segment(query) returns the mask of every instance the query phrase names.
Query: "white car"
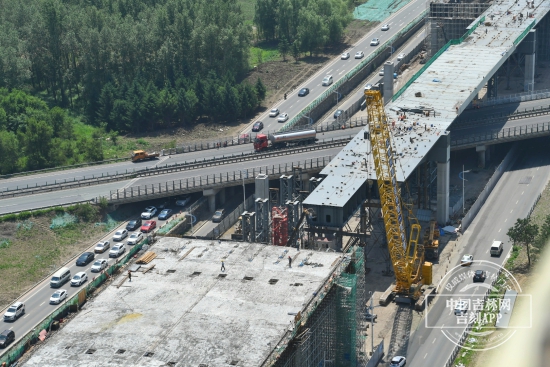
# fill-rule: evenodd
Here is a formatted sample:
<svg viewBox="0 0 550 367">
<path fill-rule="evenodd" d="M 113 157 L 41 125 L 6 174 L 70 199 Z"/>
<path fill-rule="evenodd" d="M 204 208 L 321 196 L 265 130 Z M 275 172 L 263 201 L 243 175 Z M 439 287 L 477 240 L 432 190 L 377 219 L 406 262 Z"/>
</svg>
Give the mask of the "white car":
<svg viewBox="0 0 550 367">
<path fill-rule="evenodd" d="M 456 304 L 454 312 L 455 316 L 461 316 L 468 312 L 468 302 L 466 301 L 460 301 Z"/>
<path fill-rule="evenodd" d="M 187 195 L 188 196 L 184 196 L 178 199 L 175 204 L 178 206 L 185 206 L 190 202 L 191 198 L 191 196 Z"/>
<path fill-rule="evenodd" d="M 4 321 L 14 321 L 25 313 L 25 307 L 24 303 L 20 302 L 17 302 L 10 306 L 4 315 Z"/>
<path fill-rule="evenodd" d="M 463 256 L 461 260 L 461 266 L 469 266 L 473 264 L 474 259 L 473 255 L 467 254 Z"/>
<path fill-rule="evenodd" d="M 284 113 L 280 114 L 278 118 L 278 122 L 283 122 L 287 121 L 289 117 L 287 113 Z"/>
<path fill-rule="evenodd" d="M 381 29 L 383 31 L 388 31 L 390 29 L 390 25 L 388 24 L 386 24 L 382 26 Z"/>
<path fill-rule="evenodd" d="M 110 248 L 110 243 L 107 239 L 106 241 L 99 242 L 94 249 L 94 252 L 97 253 L 102 253 L 106 251 L 106 250 Z"/>
<path fill-rule="evenodd" d="M 359 59 L 364 57 L 364 52 L 362 51 L 358 51 L 357 53 L 356 51 L 355 58 L 355 59 Z"/>
<path fill-rule="evenodd" d="M 341 59 L 344 60 L 346 60 L 350 58 L 350 54 L 349 52 L 345 52 L 341 55 Z"/>
<path fill-rule="evenodd" d="M 402 356 L 396 356 L 394 357 L 393 357 L 390 363 L 390 367 L 401 367 L 405 366 L 406 362 L 406 358 Z"/>
<path fill-rule="evenodd" d="M 381 68 L 379 72 L 379 76 L 384 76 L 384 68 Z"/>
<path fill-rule="evenodd" d="M 128 236 L 128 232 L 126 229 L 123 229 L 116 231 L 113 237 L 113 241 L 121 241 Z"/>
<path fill-rule="evenodd" d="M 271 108 L 269 115 L 270 117 L 274 117 L 278 116 L 280 112 L 278 108 L 273 108 L 272 110 Z"/>
<path fill-rule="evenodd" d="M 373 86 L 371 85 L 373 84 L 366 84 L 364 88 L 364 90 L 371 90 Z"/>
<path fill-rule="evenodd" d="M 322 83 L 322 85 L 325 86 L 331 85 L 333 83 L 333 79 L 332 75 L 327 75 L 323 78 Z"/>
<path fill-rule="evenodd" d="M 127 244 L 130 245 L 135 245 L 140 242 L 143 238 L 143 233 L 141 232 L 133 232 L 128 239 Z"/>
<path fill-rule="evenodd" d="M 108 264 L 107 260 L 105 259 L 97 259 L 93 264 L 91 268 L 91 272 L 100 272 L 106 268 Z"/>
<path fill-rule="evenodd" d="M 75 274 L 71 280 L 71 286 L 79 286 L 86 282 L 88 278 L 86 273 L 84 272 L 80 272 L 76 274 Z"/>
<path fill-rule="evenodd" d="M 370 44 L 371 46 L 375 46 L 379 45 L 380 41 L 378 38 L 374 38 L 374 40 L 373 38 Z"/>
<path fill-rule="evenodd" d="M 60 303 L 67 298 L 68 295 L 66 290 L 62 289 L 60 289 L 53 293 L 53 294 L 50 299 L 50 304 L 58 304 Z"/>
<path fill-rule="evenodd" d="M 152 206 L 148 207 L 147 207 L 144 212 L 141 213 L 141 218 L 144 219 L 150 219 L 154 217 L 157 211 L 156 207 Z"/>
<path fill-rule="evenodd" d="M 397 61 L 400 61 L 404 59 L 406 55 L 405 53 L 400 53 L 397 57 Z"/>
<path fill-rule="evenodd" d="M 114 258 L 118 257 L 124 253 L 125 251 L 125 246 L 122 244 L 118 244 L 114 246 L 113 247 L 109 253 L 109 257 L 114 257 Z"/>
</svg>

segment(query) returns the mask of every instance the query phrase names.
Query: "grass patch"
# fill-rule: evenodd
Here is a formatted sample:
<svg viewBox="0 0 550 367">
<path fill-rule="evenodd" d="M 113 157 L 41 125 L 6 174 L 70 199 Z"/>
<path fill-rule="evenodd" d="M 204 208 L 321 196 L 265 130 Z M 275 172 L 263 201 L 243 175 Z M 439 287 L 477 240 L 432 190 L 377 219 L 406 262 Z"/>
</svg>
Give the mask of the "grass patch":
<svg viewBox="0 0 550 367">
<path fill-rule="evenodd" d="M 250 51 L 249 62 L 251 66 L 255 66 L 260 65 L 263 63 L 280 60 L 281 56 L 278 50 L 276 42 L 262 42 L 251 48 Z"/>
</svg>

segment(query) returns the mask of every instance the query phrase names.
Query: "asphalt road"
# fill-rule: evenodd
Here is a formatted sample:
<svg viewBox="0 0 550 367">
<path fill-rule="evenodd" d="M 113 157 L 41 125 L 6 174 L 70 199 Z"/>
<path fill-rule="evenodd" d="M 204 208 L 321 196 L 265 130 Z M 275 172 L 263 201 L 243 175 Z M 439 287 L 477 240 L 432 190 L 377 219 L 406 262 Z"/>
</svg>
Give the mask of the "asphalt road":
<svg viewBox="0 0 550 367">
<path fill-rule="evenodd" d="M 294 90 L 288 93 L 287 100 L 281 100 L 271 108 L 279 108 L 280 112 L 289 114 L 289 120 L 298 114 L 326 90 L 327 86 L 322 86 L 322 81 L 325 75 L 332 75 L 335 83 L 360 63 L 364 59 L 354 59 L 354 56 L 357 51 L 363 51 L 366 58 L 370 55 L 411 21 L 426 9 L 426 0 L 413 0 L 368 33 L 360 40 L 347 50 L 351 55 L 349 59 L 345 60 L 338 58 L 331 61 L 309 79 L 300 85 Z M 266 130 L 278 130 L 284 124 L 278 122 L 276 117 L 269 117 L 269 110 L 263 114 L 257 119 L 263 121 Z M 310 88 L 310 93 L 304 97 L 298 97 L 298 91 L 303 88 Z M 379 38 L 380 42 L 379 46 L 370 46 L 370 43 L 373 38 Z M 391 28 L 387 31 L 381 31 L 382 24 L 389 24 Z M 246 131 L 250 131 L 252 124 L 251 124 Z"/>
<path fill-rule="evenodd" d="M 0 311 L 2 319 L 0 322 L 0 331 L 8 329 L 15 331 L 16 340 L 23 336 L 34 328 L 53 311 L 61 306 L 49 304 L 49 300 L 52 294 L 57 290 L 50 287 L 50 277 L 47 278 L 26 294 L 21 297 L 17 300 L 25 303 L 26 311 L 24 315 L 15 321 L 7 322 L 3 320 L 3 315 L 6 309 Z M 109 258 L 109 249 L 101 254 L 95 254 L 95 260 L 85 266 L 76 266 L 76 258 L 73 259 L 65 266 L 71 270 L 71 279 L 76 273 L 85 271 L 90 279 L 79 287 L 72 287 L 69 282 L 58 288 L 67 290 L 69 295 L 67 299 L 69 299 L 74 295 L 92 279 L 100 273 L 92 273 L 90 269 L 96 259 L 108 259 L 109 266 L 115 262 L 116 258 Z M 125 253 L 119 257 L 123 257 L 133 246 L 126 245 L 126 241 L 132 232 L 129 232 L 128 237 L 120 242 L 115 242 L 111 239 L 116 230 L 125 228 L 128 222 L 124 222 L 124 224 L 111 232 L 100 241 L 109 240 L 111 248 L 118 243 L 124 243 L 126 248 Z M 157 223 L 157 229 L 167 221 L 163 221 L 153 218 Z M 93 252 L 97 242 L 94 242 L 86 251 Z M 182 209 L 181 207 L 169 207 L 178 211 Z M 6 350 L 0 350 L 0 357 L 4 352 Z M 140 213 L 136 213 L 137 218 Z"/>
<path fill-rule="evenodd" d="M 509 171 L 505 172 L 472 224 L 463 236 L 460 244 L 464 244 L 464 249 L 459 252 L 461 256 L 465 254 L 472 254 L 475 261 L 483 260 L 502 265 L 511 249 L 511 245 L 506 235 L 508 228 L 512 226 L 516 219 L 526 217 L 536 198 L 543 190 L 550 176 L 550 157 L 544 147 L 537 146 L 537 148 L 523 154 Z M 428 328 L 423 320 L 417 330 L 412 334 L 409 344 L 407 355 L 407 365 L 411 367 L 438 366 L 444 366 L 455 345 L 443 333 L 442 328 Z M 443 288 L 427 312 L 431 325 L 444 326 L 457 326 L 457 320 L 451 309 L 446 307 L 446 297 L 450 292 Z M 504 241 L 504 253 L 499 257 L 491 257 L 489 253 L 490 244 L 495 240 Z M 488 289 L 481 287 L 471 288 L 469 293 L 476 294 L 483 294 Z M 486 266 L 474 263 L 470 270 L 487 270 Z M 533 177 L 529 184 L 521 184 L 520 181 L 528 176 Z M 450 264 L 449 268 L 460 264 Z M 460 328 L 455 332 L 461 332 Z"/>
</svg>

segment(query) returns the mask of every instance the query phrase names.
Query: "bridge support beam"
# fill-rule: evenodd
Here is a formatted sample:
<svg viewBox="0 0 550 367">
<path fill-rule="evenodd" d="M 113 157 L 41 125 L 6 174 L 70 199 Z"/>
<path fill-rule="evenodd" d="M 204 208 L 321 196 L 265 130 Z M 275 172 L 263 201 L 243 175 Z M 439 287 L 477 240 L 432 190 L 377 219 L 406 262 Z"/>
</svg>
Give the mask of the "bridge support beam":
<svg viewBox="0 0 550 367">
<path fill-rule="evenodd" d="M 486 156 L 487 146 L 483 145 L 479 146 L 476 146 L 476 151 L 478 154 L 478 168 L 485 168 L 486 160 Z"/>
<path fill-rule="evenodd" d="M 225 189 L 221 188 L 223 189 L 209 189 L 203 190 L 203 196 L 206 196 L 208 199 L 209 209 L 212 213 L 213 212 L 217 209 L 217 205 L 222 205 L 225 203 Z M 216 197 L 219 192 L 219 203 L 217 204 L 216 201 Z"/>
<path fill-rule="evenodd" d="M 394 94 L 393 82 L 394 76 L 393 78 L 394 70 L 394 62 L 390 61 L 385 62 L 383 67 L 384 69 L 384 75 L 383 82 L 384 80 L 383 92 L 384 104 L 386 105 L 392 98 Z"/>
<path fill-rule="evenodd" d="M 524 91 L 533 91 L 534 89 L 535 66 L 536 36 L 536 30 L 531 30 L 525 38 L 522 44 L 522 50 L 525 54 L 524 83 Z"/>
<path fill-rule="evenodd" d="M 432 149 L 430 153 L 426 158 L 426 159 L 437 162 L 437 208 L 436 219 L 439 224 L 444 225 L 448 222 L 450 213 L 449 202 L 450 184 L 450 135 L 442 135 Z"/>
</svg>

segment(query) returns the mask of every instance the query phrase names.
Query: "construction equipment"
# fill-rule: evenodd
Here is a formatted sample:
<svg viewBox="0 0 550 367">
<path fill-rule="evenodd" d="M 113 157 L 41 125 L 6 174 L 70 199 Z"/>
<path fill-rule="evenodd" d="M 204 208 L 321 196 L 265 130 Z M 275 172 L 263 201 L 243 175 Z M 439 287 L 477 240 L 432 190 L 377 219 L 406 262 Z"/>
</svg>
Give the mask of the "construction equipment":
<svg viewBox="0 0 550 367">
<path fill-rule="evenodd" d="M 299 219 L 295 228 L 292 228 L 292 232 L 287 243 L 287 246 L 293 246 L 296 241 L 301 226 L 305 218 L 308 213 L 307 209 L 304 209 Z"/>
<path fill-rule="evenodd" d="M 388 247 L 396 279 L 394 294 L 401 300 L 407 299 L 416 301 L 420 296 L 422 281 L 422 271 L 424 260 L 424 247 L 419 242 L 421 228 L 417 219 L 412 212 L 412 206 L 402 202 L 399 185 L 396 179 L 396 162 L 391 141 L 390 124 L 384 110 L 384 104 L 380 92 L 373 90 L 365 90 L 365 94 L 367 106 L 369 129 L 368 137 L 370 141 L 374 160 Z M 408 218 L 411 225 L 409 241 L 406 237 L 405 222 L 403 207 L 408 210 Z M 384 304 L 389 301 L 389 297 L 385 299 L 380 298 L 380 303 Z"/>
<path fill-rule="evenodd" d="M 145 160 L 154 159 L 158 158 L 160 154 L 158 152 L 148 153 L 146 151 L 142 150 L 137 150 L 132 152 L 132 162 L 136 162 Z"/>
<path fill-rule="evenodd" d="M 430 227 L 425 230 L 423 241 L 423 245 L 425 250 L 425 258 L 429 260 L 439 260 L 439 238 L 440 234 L 435 220 L 430 221 Z"/>
</svg>

